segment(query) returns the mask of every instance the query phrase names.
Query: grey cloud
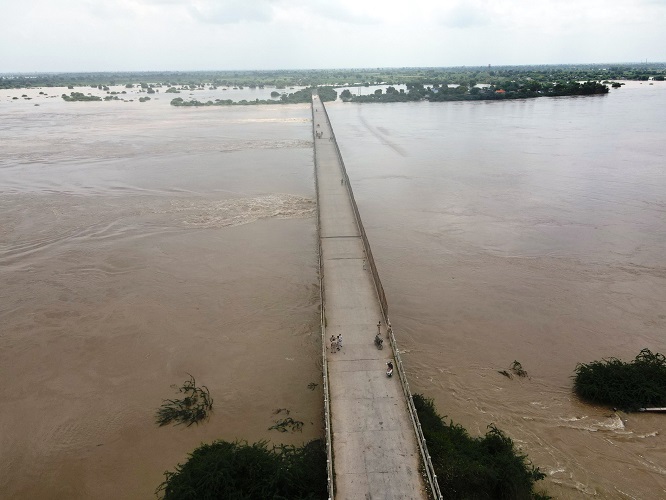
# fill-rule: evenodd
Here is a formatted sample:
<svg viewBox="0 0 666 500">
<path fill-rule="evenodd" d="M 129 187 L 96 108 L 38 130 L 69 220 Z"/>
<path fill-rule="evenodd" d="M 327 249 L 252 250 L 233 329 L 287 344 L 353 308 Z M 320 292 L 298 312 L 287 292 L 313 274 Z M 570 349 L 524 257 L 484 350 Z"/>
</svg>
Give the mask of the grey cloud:
<svg viewBox="0 0 666 500">
<path fill-rule="evenodd" d="M 230 24 L 242 22 L 264 22 L 269 21 L 273 18 L 274 12 L 274 5 L 280 0 L 220 0 L 216 1 L 212 0 L 187 2 L 190 13 L 197 19 L 204 22 L 216 24 Z"/>
<path fill-rule="evenodd" d="M 307 10 L 316 15 L 331 20 L 354 24 L 374 24 L 378 23 L 378 19 L 365 15 L 354 12 L 341 6 L 340 4 L 326 0 L 308 0 L 310 1 L 292 2 L 299 7 Z"/>
<path fill-rule="evenodd" d="M 143 4 L 148 5 L 188 5 L 193 2 L 190 0 L 134 0 L 135 3 Z"/>
<path fill-rule="evenodd" d="M 288 12 L 300 11 L 312 16 L 328 20 L 353 24 L 377 24 L 377 19 L 354 11 L 329 0 L 132 0 L 135 4 L 170 7 L 175 6 L 185 7 L 192 17 L 202 22 L 214 24 L 231 24 L 243 22 L 269 22 L 274 19 L 278 11 Z"/>
<path fill-rule="evenodd" d="M 463 4 L 459 4 L 446 13 L 441 16 L 440 21 L 443 25 L 454 28 L 466 28 L 486 25 L 489 24 L 489 14 L 483 7 Z"/>
<path fill-rule="evenodd" d="M 92 16 L 104 21 L 107 21 L 113 19 L 129 19 L 134 16 L 134 12 L 130 6 L 126 4 L 120 3 L 100 2 L 91 0 L 87 0 L 84 4 L 85 7 Z"/>
</svg>

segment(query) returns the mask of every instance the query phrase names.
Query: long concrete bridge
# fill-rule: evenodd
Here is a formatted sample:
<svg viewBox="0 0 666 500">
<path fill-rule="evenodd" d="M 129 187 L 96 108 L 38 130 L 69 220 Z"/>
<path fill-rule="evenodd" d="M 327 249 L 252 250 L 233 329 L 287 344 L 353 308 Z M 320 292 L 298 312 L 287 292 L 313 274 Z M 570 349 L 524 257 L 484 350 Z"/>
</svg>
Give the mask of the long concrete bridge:
<svg viewBox="0 0 666 500">
<path fill-rule="evenodd" d="M 320 247 L 320 272 L 322 296 L 322 315 L 323 363 L 326 415 L 326 427 L 329 461 L 329 498 L 354 499 L 426 499 L 429 490 L 434 497 L 440 497 L 425 444 L 388 317 L 388 307 L 341 155 L 324 105 L 315 94 L 312 103 L 312 108 Z M 384 350 L 379 350 L 373 342 L 378 329 L 384 341 Z M 396 374 L 391 379 L 386 376 L 386 364 L 389 360 L 393 362 Z M 330 338 L 341 335 L 341 349 L 331 346 Z"/>
</svg>

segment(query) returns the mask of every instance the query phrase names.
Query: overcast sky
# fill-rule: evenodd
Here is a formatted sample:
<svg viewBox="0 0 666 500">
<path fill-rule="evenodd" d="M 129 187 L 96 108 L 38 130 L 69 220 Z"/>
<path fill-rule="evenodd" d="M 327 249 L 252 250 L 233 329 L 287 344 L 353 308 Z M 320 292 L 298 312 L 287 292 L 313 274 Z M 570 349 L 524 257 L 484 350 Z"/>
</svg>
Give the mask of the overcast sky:
<svg viewBox="0 0 666 500">
<path fill-rule="evenodd" d="M 152 70 L 266 69 L 431 66 L 629 62 L 666 60 L 666 0 L 423 0 L 419 1 L 363 0 L 0 0 L 0 72 Z"/>
</svg>

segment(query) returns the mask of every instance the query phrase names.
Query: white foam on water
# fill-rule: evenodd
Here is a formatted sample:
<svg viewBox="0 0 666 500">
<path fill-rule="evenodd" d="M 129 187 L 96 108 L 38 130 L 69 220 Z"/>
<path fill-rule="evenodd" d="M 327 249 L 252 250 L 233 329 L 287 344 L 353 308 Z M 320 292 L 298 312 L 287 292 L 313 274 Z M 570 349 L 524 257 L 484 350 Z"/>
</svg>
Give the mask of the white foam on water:
<svg viewBox="0 0 666 500">
<path fill-rule="evenodd" d="M 591 419 L 587 416 L 577 417 L 560 417 L 559 420 L 564 423 L 560 424 L 560 427 L 566 427 L 574 429 L 586 430 L 591 432 L 604 431 L 611 431 L 620 432 L 625 430 L 625 425 L 621 418 L 617 415 L 612 415 L 602 420 L 597 420 Z"/>
<path fill-rule="evenodd" d="M 314 215 L 316 206 L 315 201 L 311 199 L 287 194 L 272 194 L 257 197 L 229 199 L 214 202 L 175 200 L 171 202 L 170 212 L 176 214 L 184 225 L 202 228 L 217 228 L 243 225 L 263 219 L 275 218 L 279 219 L 306 218 Z"/>
</svg>

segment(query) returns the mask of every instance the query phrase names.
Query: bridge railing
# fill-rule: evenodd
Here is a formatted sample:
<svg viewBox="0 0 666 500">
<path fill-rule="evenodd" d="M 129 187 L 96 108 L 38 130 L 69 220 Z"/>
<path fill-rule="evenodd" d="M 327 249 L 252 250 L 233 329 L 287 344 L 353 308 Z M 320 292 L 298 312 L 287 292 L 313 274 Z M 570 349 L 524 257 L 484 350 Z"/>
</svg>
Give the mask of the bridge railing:
<svg viewBox="0 0 666 500">
<path fill-rule="evenodd" d="M 341 165 L 344 182 L 348 191 L 358 228 L 361 235 L 367 260 L 371 270 L 384 321 L 387 326 L 389 340 L 394 354 L 395 364 L 417 439 L 418 445 L 431 493 L 438 500 L 443 499 L 437 480 L 434 468 L 413 400 L 412 395 L 390 321 L 388 315 L 388 306 L 385 294 L 362 222 L 342 156 L 326 109 L 323 102 L 320 102 L 325 113 L 336 152 Z M 323 339 L 325 352 L 325 336 Z"/>
<path fill-rule="evenodd" d="M 328 496 L 329 500 L 334 500 L 334 477 L 332 453 L 331 423 L 330 410 L 330 399 L 327 364 L 327 352 L 325 302 L 324 285 L 324 277 L 322 263 L 321 231 L 319 206 L 317 205 L 318 258 L 319 264 L 320 298 L 321 310 L 320 319 L 322 354 L 322 373 L 324 393 L 324 415 L 326 442 L 327 462 Z M 319 199 L 319 189 L 317 172 L 315 171 L 315 184 L 317 199 Z M 314 151 L 314 162 L 315 170 L 317 169 L 317 153 L 315 144 Z M 313 144 L 316 143 L 315 131 L 313 125 Z M 311 106 L 312 119 L 314 125 L 314 107 Z"/>
<path fill-rule="evenodd" d="M 426 442 L 414 403 L 410 387 L 395 338 L 390 321 L 386 316 L 386 321 L 389 339 L 394 355 L 395 363 L 408 407 L 412 423 L 416 432 L 420 450 L 422 457 L 431 492 L 436 499 L 439 500 L 443 499 L 437 480 L 437 478 L 427 446 Z"/>
<path fill-rule="evenodd" d="M 342 156 L 333 130 L 330 121 L 328 114 L 323 102 L 321 103 L 324 110 L 337 155 L 341 165 L 344 182 L 348 191 L 358 228 L 361 235 L 367 262 L 372 273 L 377 295 L 379 300 L 383 315 L 385 319 L 388 317 L 388 305 L 384 291 L 376 266 L 369 243 L 360 215 Z"/>
</svg>

